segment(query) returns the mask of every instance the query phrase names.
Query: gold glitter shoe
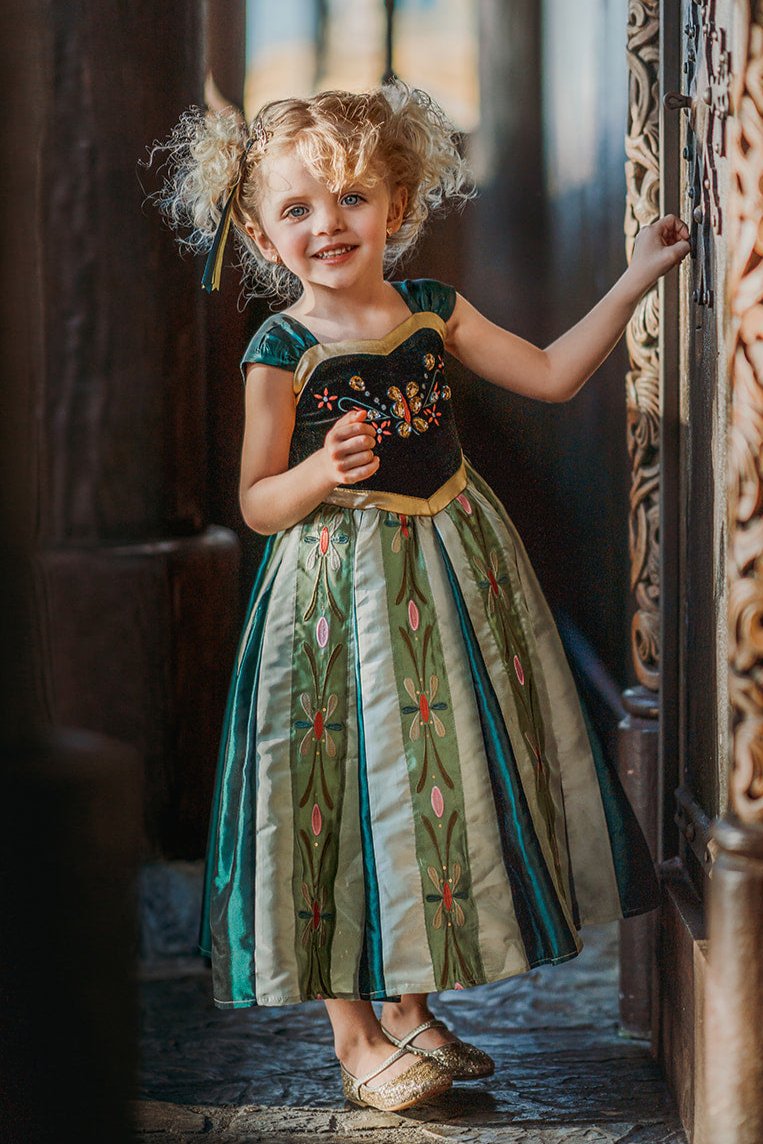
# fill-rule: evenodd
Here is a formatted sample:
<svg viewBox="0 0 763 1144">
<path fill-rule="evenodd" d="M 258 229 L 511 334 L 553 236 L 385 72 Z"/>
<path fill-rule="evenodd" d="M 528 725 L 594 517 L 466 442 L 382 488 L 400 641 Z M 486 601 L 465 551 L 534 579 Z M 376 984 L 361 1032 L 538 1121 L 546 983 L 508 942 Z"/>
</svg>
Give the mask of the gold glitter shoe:
<svg viewBox="0 0 763 1144">
<path fill-rule="evenodd" d="M 432 1059 L 418 1061 L 398 1076 L 374 1089 L 368 1087 L 367 1082 L 409 1050 L 399 1047 L 381 1064 L 360 1078 L 356 1077 L 348 1071 L 340 1061 L 341 1078 L 345 1097 L 353 1103 L 386 1111 L 400 1111 L 444 1092 L 452 1085 L 452 1074 Z"/>
<path fill-rule="evenodd" d="M 419 1054 L 436 1062 L 446 1068 L 454 1079 L 470 1080 L 491 1076 L 495 1070 L 495 1063 L 489 1055 L 475 1046 L 458 1039 L 432 1049 L 426 1049 L 415 1046 L 411 1043 L 418 1034 L 429 1028 L 440 1027 L 448 1029 L 447 1025 L 441 1020 L 434 1018 L 421 1024 L 409 1032 L 403 1038 L 398 1038 L 382 1025 L 382 1030 L 387 1038 L 394 1044 L 409 1051 Z"/>
</svg>

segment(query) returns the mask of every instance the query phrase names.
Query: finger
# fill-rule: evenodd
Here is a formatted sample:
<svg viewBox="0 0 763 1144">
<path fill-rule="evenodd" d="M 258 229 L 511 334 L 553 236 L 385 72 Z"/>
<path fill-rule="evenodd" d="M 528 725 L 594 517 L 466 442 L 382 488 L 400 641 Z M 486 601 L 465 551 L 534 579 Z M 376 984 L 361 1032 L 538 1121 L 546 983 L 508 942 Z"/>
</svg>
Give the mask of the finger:
<svg viewBox="0 0 763 1144">
<path fill-rule="evenodd" d="M 368 449 L 372 444 L 376 444 L 376 436 L 374 431 L 365 432 L 360 424 L 353 424 L 336 433 L 332 439 L 341 449 L 343 453 L 357 449 Z"/>
<path fill-rule="evenodd" d="M 335 422 L 335 427 L 354 432 L 358 430 L 369 433 L 375 432 L 375 428 L 371 422 L 366 420 L 368 413 L 366 409 L 353 409 L 344 415 Z"/>
<path fill-rule="evenodd" d="M 366 436 L 362 437 L 358 436 L 342 442 L 337 447 L 337 454 L 343 458 L 357 454 L 364 453 L 372 453 L 373 445 Z"/>
<path fill-rule="evenodd" d="M 362 434 L 366 436 L 375 435 L 376 430 L 373 425 L 369 424 L 362 420 L 356 419 L 348 419 L 348 415 L 345 415 L 334 422 L 329 431 L 335 439 L 342 440 L 358 434 Z"/>
<path fill-rule="evenodd" d="M 667 270 L 663 273 L 677 265 L 691 252 L 691 244 L 685 240 L 681 240 L 666 249 L 666 262 Z"/>
<path fill-rule="evenodd" d="M 376 434 L 376 429 L 373 423 L 368 421 L 356 421 L 351 423 L 352 432 L 358 432 L 367 436 Z"/>
<path fill-rule="evenodd" d="M 365 439 L 354 439 L 344 443 L 336 450 L 338 458 L 345 462 L 349 460 L 353 461 L 357 458 L 362 458 L 366 460 L 375 455 L 372 443 Z"/>
<path fill-rule="evenodd" d="M 344 473 L 345 483 L 353 483 L 363 479 L 372 473 L 378 468 L 379 462 L 378 456 L 375 456 L 371 463 L 362 465 L 349 470 Z"/>
<path fill-rule="evenodd" d="M 359 467 L 366 467 L 370 465 L 374 465 L 380 460 L 372 453 L 366 452 L 353 455 L 351 458 L 347 458 L 344 462 L 338 465 L 339 470 L 343 473 L 347 474 L 352 472 Z"/>
<path fill-rule="evenodd" d="M 688 226 L 679 218 L 675 217 L 673 220 L 671 225 L 672 233 L 678 237 L 685 237 L 688 233 Z"/>
<path fill-rule="evenodd" d="M 669 252 L 677 257 L 682 257 L 690 252 L 691 244 L 689 239 L 689 235 L 677 235 L 677 232 L 666 245 Z"/>
<path fill-rule="evenodd" d="M 336 420 L 329 431 L 335 433 L 341 433 L 347 430 L 355 431 L 355 428 L 365 423 L 366 411 L 362 409 L 351 409 Z"/>
<path fill-rule="evenodd" d="M 662 219 L 659 228 L 659 234 L 663 245 L 670 247 L 681 241 L 688 239 L 689 234 L 688 227 L 679 219 L 675 218 L 670 221 Z"/>
</svg>

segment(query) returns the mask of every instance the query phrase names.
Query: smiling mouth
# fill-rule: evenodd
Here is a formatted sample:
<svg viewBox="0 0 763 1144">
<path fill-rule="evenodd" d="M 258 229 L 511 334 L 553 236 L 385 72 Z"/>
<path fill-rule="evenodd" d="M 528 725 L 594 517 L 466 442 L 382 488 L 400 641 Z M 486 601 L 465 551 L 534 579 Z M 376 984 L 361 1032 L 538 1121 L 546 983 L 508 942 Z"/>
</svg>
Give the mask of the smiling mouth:
<svg viewBox="0 0 763 1144">
<path fill-rule="evenodd" d="M 355 246 L 347 245 L 343 245 L 324 249 L 316 253 L 313 257 L 319 260 L 328 260 L 335 257 L 338 257 L 351 252 L 355 249 Z"/>
</svg>

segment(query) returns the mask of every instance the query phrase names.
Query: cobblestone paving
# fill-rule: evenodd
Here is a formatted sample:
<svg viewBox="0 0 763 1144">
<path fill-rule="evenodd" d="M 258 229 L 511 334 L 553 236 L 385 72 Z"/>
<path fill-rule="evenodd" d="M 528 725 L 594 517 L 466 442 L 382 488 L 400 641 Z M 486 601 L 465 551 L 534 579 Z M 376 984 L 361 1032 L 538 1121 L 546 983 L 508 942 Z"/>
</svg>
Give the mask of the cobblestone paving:
<svg viewBox="0 0 763 1144">
<path fill-rule="evenodd" d="M 361 1109 L 344 1102 L 328 1021 L 321 1003 L 221 1011 L 212 1005 L 210 973 L 200 959 L 179 959 L 146 971 L 141 985 L 143 1014 L 142 1075 L 136 1106 L 136 1140 L 152 1144 L 199 1139 L 230 1144 L 261 1141 L 276 1144 L 356 1140 L 382 1144 L 410 1144 L 443 1140 L 492 1144 L 687 1144 L 671 1098 L 647 1044 L 617 1035 L 617 923 L 583 928 L 584 951 L 569 963 L 539 968 L 502 982 L 434 997 L 431 1008 L 459 1034 L 488 1051 L 496 1060 L 496 1075 L 482 1082 L 457 1083 L 441 1098 L 394 1115 Z"/>
</svg>

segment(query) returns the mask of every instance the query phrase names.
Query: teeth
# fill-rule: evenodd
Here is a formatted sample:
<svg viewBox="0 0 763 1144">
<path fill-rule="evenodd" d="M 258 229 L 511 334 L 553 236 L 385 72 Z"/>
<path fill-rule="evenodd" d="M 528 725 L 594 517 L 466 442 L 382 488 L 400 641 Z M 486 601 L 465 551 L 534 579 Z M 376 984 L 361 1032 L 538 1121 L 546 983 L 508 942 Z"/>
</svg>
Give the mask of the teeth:
<svg viewBox="0 0 763 1144">
<path fill-rule="evenodd" d="M 323 259 L 348 252 L 353 248 L 350 246 L 342 246 L 344 247 L 333 248 L 327 251 L 320 252 L 315 256 L 320 259 Z"/>
</svg>

